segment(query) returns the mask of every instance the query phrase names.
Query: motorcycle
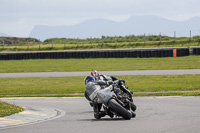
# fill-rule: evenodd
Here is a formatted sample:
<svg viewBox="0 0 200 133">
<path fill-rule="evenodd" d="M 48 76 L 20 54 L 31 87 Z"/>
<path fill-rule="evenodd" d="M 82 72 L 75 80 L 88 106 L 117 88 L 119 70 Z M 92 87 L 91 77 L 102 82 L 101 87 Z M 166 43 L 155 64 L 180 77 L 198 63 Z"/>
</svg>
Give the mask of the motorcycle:
<svg viewBox="0 0 200 133">
<path fill-rule="evenodd" d="M 115 117 L 121 116 L 125 119 L 128 120 L 136 116 L 135 113 L 132 112 L 136 110 L 136 107 L 134 103 L 133 102 L 132 96 L 133 92 L 129 90 L 128 89 L 125 84 L 125 81 L 121 80 L 119 82 L 109 86 L 104 89 L 99 88 L 96 90 L 95 91 L 92 96 L 97 102 L 98 103 L 102 103 L 103 107 L 104 110 L 112 117 L 117 116 Z"/>
</svg>

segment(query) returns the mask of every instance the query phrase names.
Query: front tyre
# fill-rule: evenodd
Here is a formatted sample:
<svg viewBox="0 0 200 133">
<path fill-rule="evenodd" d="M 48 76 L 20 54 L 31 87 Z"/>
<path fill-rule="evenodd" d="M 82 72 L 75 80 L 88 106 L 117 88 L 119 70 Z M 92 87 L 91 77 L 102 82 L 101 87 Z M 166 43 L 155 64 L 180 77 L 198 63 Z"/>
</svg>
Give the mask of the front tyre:
<svg viewBox="0 0 200 133">
<path fill-rule="evenodd" d="M 112 99 L 108 102 L 108 106 L 115 112 L 119 115 L 123 117 L 124 119 L 128 120 L 132 118 L 132 113 L 127 110 L 118 103 L 113 99 Z"/>
<path fill-rule="evenodd" d="M 130 102 L 132 111 L 135 111 L 137 107 L 136 106 L 133 102 Z"/>
</svg>

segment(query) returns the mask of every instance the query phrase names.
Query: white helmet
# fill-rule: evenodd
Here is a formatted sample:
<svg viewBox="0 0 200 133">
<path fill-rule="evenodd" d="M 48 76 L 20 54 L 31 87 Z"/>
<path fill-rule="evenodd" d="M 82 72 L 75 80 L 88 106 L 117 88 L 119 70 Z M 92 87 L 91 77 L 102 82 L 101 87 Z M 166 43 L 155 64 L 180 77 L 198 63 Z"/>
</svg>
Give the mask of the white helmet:
<svg viewBox="0 0 200 133">
<path fill-rule="evenodd" d="M 99 72 L 95 70 L 91 72 L 91 76 L 95 77 L 99 76 Z"/>
</svg>

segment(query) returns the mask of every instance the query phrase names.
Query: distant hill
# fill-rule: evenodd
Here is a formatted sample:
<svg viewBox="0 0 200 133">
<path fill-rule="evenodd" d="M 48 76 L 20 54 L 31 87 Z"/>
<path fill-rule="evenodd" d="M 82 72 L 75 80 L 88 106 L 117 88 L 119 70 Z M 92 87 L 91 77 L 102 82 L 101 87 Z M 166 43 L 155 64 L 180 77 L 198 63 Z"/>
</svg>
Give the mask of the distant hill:
<svg viewBox="0 0 200 133">
<path fill-rule="evenodd" d="M 147 36 L 148 34 L 153 35 L 151 34 L 157 35 L 161 33 L 163 35 L 170 36 L 174 36 L 174 31 L 176 31 L 176 37 L 185 36 L 189 37 L 189 33 L 190 29 L 192 31 L 192 35 L 199 35 L 200 31 L 200 17 L 195 17 L 190 19 L 186 21 L 174 21 L 155 16 L 133 16 L 128 19 L 128 20 L 121 22 L 117 22 L 105 19 L 95 19 L 86 21 L 82 23 L 70 26 L 52 26 L 38 25 L 34 27 L 29 36 L 35 38 L 42 40 L 42 41 L 49 38 L 53 38 L 57 37 L 58 38 L 64 37 L 71 38 L 80 38 L 101 37 L 102 35 L 107 36 L 114 36 L 137 35 L 142 35 L 145 33 Z"/>
</svg>

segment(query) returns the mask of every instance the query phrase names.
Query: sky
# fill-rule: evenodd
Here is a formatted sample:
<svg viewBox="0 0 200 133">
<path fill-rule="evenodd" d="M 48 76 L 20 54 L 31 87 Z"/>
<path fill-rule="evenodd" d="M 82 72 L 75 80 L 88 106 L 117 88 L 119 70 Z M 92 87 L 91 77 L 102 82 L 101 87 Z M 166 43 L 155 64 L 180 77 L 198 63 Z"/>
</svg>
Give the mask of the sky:
<svg viewBox="0 0 200 133">
<path fill-rule="evenodd" d="M 4 33 L 8 35 L 19 37 L 28 37 L 30 32 L 34 27 L 36 25 L 61 26 L 65 26 L 74 25 L 83 22 L 87 20 L 99 18 L 109 19 L 115 21 L 123 21 L 127 20 L 130 16 L 142 16 L 151 15 L 158 16 L 172 20 L 179 21 L 183 21 L 191 18 L 196 16 L 200 16 L 200 10 L 199 6 L 200 4 L 200 0 L 0 0 L 0 33 Z"/>
</svg>

